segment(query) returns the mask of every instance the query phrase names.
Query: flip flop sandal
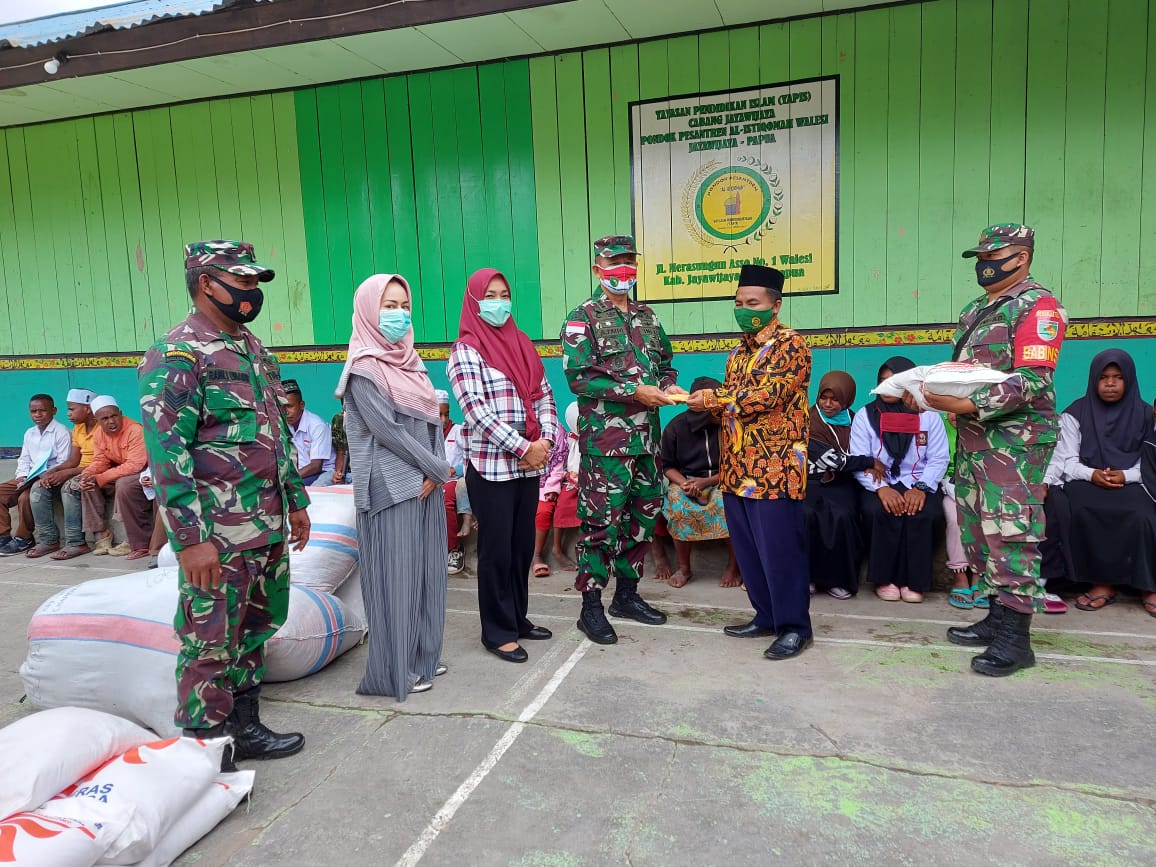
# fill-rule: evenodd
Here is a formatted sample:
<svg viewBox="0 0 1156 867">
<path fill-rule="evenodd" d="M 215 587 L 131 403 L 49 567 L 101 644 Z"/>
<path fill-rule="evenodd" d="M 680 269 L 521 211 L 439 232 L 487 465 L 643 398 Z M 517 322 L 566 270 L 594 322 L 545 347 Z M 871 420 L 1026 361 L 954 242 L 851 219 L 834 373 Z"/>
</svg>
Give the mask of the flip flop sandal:
<svg viewBox="0 0 1156 867">
<path fill-rule="evenodd" d="M 1117 598 L 1115 594 L 1109 595 L 1102 594 L 1092 595 L 1085 593 L 1080 595 L 1075 604 L 1078 609 L 1086 611 L 1098 611 L 1110 605 L 1115 603 Z M 1100 600 L 1104 600 L 1102 605 L 1095 605 L 1094 603 Z M 1083 604 L 1079 598 L 1087 599 Z"/>
<path fill-rule="evenodd" d="M 975 607 L 973 594 L 971 590 L 966 588 L 954 588 L 950 591 L 949 598 L 949 604 L 960 609 L 971 609 Z"/>
<path fill-rule="evenodd" d="M 127 561 L 131 561 L 141 559 L 149 556 L 149 551 L 146 549 L 131 550 L 124 558 Z"/>
<path fill-rule="evenodd" d="M 24 554 L 28 558 L 40 558 L 60 550 L 60 546 L 57 542 L 53 544 L 39 543 Z"/>
<path fill-rule="evenodd" d="M 546 577 L 550 575 L 551 571 L 548 565 L 541 563 L 533 566 L 533 577 Z"/>
<path fill-rule="evenodd" d="M 1067 612 L 1069 606 L 1058 595 L 1049 593 L 1044 595 L 1044 614 L 1062 614 Z"/>
<path fill-rule="evenodd" d="M 1156 618 L 1156 600 L 1151 601 L 1146 601 L 1142 602 L 1143 608 L 1149 616 Z"/>
<path fill-rule="evenodd" d="M 986 595 L 979 595 L 979 585 L 974 585 L 969 589 L 973 597 L 973 607 L 977 609 L 988 609 L 990 606 L 990 601 Z"/>
<path fill-rule="evenodd" d="M 70 546 L 63 548 L 51 555 L 51 559 L 58 561 L 63 561 L 68 560 L 90 553 L 90 549 L 84 550 L 76 546 Z"/>
</svg>

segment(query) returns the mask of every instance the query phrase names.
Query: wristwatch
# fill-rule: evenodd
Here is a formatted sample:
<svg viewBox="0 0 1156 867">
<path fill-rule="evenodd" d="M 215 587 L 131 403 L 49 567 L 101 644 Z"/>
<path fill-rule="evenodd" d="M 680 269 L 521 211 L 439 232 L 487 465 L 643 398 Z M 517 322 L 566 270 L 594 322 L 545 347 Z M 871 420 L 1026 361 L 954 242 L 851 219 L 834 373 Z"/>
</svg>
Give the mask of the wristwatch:
<svg viewBox="0 0 1156 867">
<path fill-rule="evenodd" d="M 933 492 L 933 489 L 925 483 L 921 481 L 916 481 L 912 487 L 925 493 L 925 494 L 929 494 Z"/>
</svg>

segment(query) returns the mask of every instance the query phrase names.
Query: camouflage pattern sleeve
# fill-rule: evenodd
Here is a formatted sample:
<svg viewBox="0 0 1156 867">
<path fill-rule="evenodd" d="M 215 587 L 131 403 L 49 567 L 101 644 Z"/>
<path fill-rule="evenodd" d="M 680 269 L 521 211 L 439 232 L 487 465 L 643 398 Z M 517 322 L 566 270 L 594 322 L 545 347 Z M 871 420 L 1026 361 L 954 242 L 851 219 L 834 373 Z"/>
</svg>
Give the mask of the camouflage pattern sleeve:
<svg viewBox="0 0 1156 867">
<path fill-rule="evenodd" d="M 306 488 L 293 458 L 294 452 L 292 438 L 285 415 L 281 411 L 276 419 L 281 446 L 276 450 L 277 458 L 277 474 L 282 492 L 286 512 L 298 511 L 307 507 L 310 501 Z M 278 374 L 276 380 L 280 394 L 284 394 L 280 384 L 278 363 L 269 356 Z"/>
<path fill-rule="evenodd" d="M 976 418 L 985 421 L 1018 412 L 1031 405 L 1039 396 L 1049 393 L 1053 388 L 1053 371 L 1047 368 L 1021 368 L 1002 383 L 982 387 L 973 393 L 971 398 L 977 407 Z"/>
<path fill-rule="evenodd" d="M 579 308 L 572 312 L 568 318 L 561 335 L 564 372 L 571 391 L 577 396 L 617 403 L 633 403 L 638 383 L 614 372 L 604 365 L 596 349 L 597 344 L 591 324 Z"/>
<path fill-rule="evenodd" d="M 677 371 L 673 366 L 673 345 L 660 321 L 658 325 L 661 344 L 660 357 L 658 361 L 659 373 L 659 386 L 664 389 L 677 385 Z"/>
<path fill-rule="evenodd" d="M 203 400 L 195 354 L 180 344 L 157 344 L 148 350 L 139 370 L 139 386 L 145 444 L 160 508 L 174 551 L 209 540 L 214 534 L 203 513 L 194 476 L 194 461 L 189 448 L 195 441 Z M 185 532 L 178 540 L 178 529 L 194 530 L 196 535 Z"/>
<path fill-rule="evenodd" d="M 1041 396 L 1053 394 L 1054 374 L 1066 330 L 1066 314 L 1052 295 L 1048 294 L 1038 298 L 1017 317 L 1012 334 L 1012 351 L 1013 375 L 1005 382 L 982 388 L 972 396 L 977 408 L 976 418 L 983 421 L 1027 409 Z"/>
</svg>

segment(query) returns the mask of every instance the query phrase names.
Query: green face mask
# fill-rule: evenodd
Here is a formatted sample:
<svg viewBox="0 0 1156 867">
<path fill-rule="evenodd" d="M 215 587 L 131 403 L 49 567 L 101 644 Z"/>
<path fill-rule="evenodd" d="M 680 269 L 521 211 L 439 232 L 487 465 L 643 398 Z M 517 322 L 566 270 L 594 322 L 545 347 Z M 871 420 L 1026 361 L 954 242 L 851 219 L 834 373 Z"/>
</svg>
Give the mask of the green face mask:
<svg viewBox="0 0 1156 867">
<path fill-rule="evenodd" d="M 479 302 L 479 314 L 481 319 L 494 327 L 499 328 L 510 319 L 512 310 L 512 302 L 508 299 L 484 299 Z"/>
<path fill-rule="evenodd" d="M 759 310 L 743 307 L 736 307 L 734 313 L 737 324 L 744 333 L 756 333 L 760 331 L 772 322 L 775 315 L 773 308 Z"/>
</svg>

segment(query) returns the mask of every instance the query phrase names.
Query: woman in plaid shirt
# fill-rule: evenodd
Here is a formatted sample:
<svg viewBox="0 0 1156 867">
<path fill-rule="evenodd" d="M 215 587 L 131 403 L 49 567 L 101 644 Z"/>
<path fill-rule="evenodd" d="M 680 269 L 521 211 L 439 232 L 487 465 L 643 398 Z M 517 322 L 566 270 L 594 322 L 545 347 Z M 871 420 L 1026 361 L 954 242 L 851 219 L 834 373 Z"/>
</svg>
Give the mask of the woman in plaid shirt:
<svg viewBox="0 0 1156 867">
<path fill-rule="evenodd" d="M 505 661 L 524 663 L 529 657 L 518 641 L 522 639 L 539 640 L 553 637 L 550 631 L 527 620 L 529 571 L 533 553 L 539 481 L 557 436 L 558 420 L 552 392 L 536 349 L 511 318 L 511 292 L 508 280 L 495 269 L 481 269 L 468 278 L 458 339 L 452 349 L 446 374 L 465 417 L 462 429 L 468 464 L 464 480 L 476 514 L 485 514 L 485 531 L 478 537 L 478 592 L 483 646 Z"/>
</svg>

